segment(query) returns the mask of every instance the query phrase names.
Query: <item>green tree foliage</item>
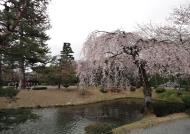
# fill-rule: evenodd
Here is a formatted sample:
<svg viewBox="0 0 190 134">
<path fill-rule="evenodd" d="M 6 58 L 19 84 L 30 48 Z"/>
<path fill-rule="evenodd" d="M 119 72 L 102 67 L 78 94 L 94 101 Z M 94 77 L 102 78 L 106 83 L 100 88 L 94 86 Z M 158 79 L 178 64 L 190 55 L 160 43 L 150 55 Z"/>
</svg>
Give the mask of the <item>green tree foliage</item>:
<svg viewBox="0 0 190 134">
<path fill-rule="evenodd" d="M 26 67 L 34 66 L 36 62 L 37 63 L 44 63 L 46 59 L 46 54 L 49 52 L 46 42 L 49 38 L 45 32 L 50 28 L 50 26 L 48 16 L 46 11 L 49 0 L 16 0 L 8 1 L 5 0 L 4 4 L 4 8 L 1 10 L 1 14 L 0 18 L 2 19 L 2 23 L 0 23 L 3 27 L 1 31 L 3 31 L 1 35 L 1 39 L 2 39 L 7 42 L 3 42 L 6 46 L 1 43 L 1 47 L 7 48 L 6 49 L 6 52 L 2 52 L 1 57 L 5 58 L 6 60 L 10 59 L 14 61 L 14 62 L 20 69 L 20 87 L 23 88 L 25 87 L 25 71 Z"/>
<path fill-rule="evenodd" d="M 51 62 L 50 60 L 50 65 L 48 66 L 34 67 L 33 70 L 37 72 L 39 79 L 40 83 L 42 83 L 50 85 L 58 85 L 58 88 L 61 88 L 61 84 L 62 85 L 66 88 L 71 85 L 76 85 L 76 82 L 77 84 L 79 80 L 78 79 L 76 76 L 75 67 L 76 69 L 76 64 L 74 60 L 72 48 L 71 49 L 70 43 L 64 43 L 63 48 L 60 55 L 52 57 Z"/>
<path fill-rule="evenodd" d="M 61 67 L 59 67 L 61 74 L 60 80 L 62 85 L 66 88 L 70 85 L 72 80 L 75 75 L 74 68 L 73 69 L 73 64 L 74 58 L 72 54 L 73 54 L 72 47 L 71 49 L 70 43 L 64 43 L 63 48 L 61 52 L 60 59 L 60 64 L 59 66 Z"/>
<path fill-rule="evenodd" d="M 17 3 L 17 2 L 5 0 L 4 1 L 0 1 L 0 35 L 0 87 L 2 83 L 2 68 L 4 57 L 7 53 L 6 54 L 7 50 L 12 46 L 9 43 L 9 41 L 12 39 L 10 38 L 14 38 L 14 34 L 12 34 L 16 32 L 16 26 L 19 24 L 20 18 L 22 15 L 23 11 L 26 7 L 26 5 L 21 5 L 22 9 L 18 10 Z"/>
<path fill-rule="evenodd" d="M 32 67 L 32 70 L 36 72 L 38 76 L 38 81 L 43 84 L 50 85 L 57 85 L 59 80 L 58 77 L 59 73 L 58 72 L 58 64 L 59 66 L 58 62 L 59 64 L 58 60 L 58 56 L 53 56 L 49 62 L 51 64 L 48 66 L 43 66 L 45 65 Z"/>
</svg>

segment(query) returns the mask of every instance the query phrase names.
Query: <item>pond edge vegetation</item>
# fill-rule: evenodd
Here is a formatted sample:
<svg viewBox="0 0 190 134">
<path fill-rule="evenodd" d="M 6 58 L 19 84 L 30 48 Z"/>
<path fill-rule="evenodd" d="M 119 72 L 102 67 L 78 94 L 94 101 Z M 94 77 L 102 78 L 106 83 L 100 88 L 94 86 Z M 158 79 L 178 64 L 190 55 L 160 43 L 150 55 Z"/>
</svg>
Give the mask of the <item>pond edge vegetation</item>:
<svg viewBox="0 0 190 134">
<path fill-rule="evenodd" d="M 160 124 L 163 123 L 171 122 L 177 120 L 188 118 L 190 117 L 188 114 L 184 113 L 173 113 L 175 114 L 171 114 L 167 116 L 162 117 L 158 117 L 151 115 L 153 116 L 145 116 L 142 120 L 136 121 L 136 122 L 121 126 L 121 127 L 116 128 L 112 130 L 113 134 L 127 134 L 135 130 L 140 129 L 144 129 L 152 127 Z"/>
</svg>

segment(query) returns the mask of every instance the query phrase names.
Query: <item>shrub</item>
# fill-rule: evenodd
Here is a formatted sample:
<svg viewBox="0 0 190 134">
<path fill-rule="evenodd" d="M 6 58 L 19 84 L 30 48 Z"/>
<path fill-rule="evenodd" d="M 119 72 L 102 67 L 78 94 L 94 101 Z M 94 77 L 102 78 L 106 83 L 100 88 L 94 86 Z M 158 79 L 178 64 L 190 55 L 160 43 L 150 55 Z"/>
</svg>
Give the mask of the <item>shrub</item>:
<svg viewBox="0 0 190 134">
<path fill-rule="evenodd" d="M 187 109 L 185 112 L 190 116 L 190 109 Z"/>
<path fill-rule="evenodd" d="M 68 83 L 64 83 L 63 86 L 63 87 L 68 88 L 69 86 L 69 84 Z"/>
<path fill-rule="evenodd" d="M 48 88 L 46 87 L 41 87 L 43 86 L 40 87 L 36 86 L 38 87 L 33 87 L 32 90 L 46 90 Z"/>
<path fill-rule="evenodd" d="M 158 117 L 167 115 L 173 113 L 181 112 L 185 111 L 185 105 L 183 103 L 179 103 L 177 102 L 171 103 L 163 101 L 157 101 L 153 103 L 153 108 L 154 112 Z"/>
<path fill-rule="evenodd" d="M 90 125 L 85 128 L 86 133 L 84 134 L 112 134 L 112 131 L 113 125 L 112 125 L 108 123 L 95 123 L 97 124 Z"/>
<path fill-rule="evenodd" d="M 177 96 L 177 95 L 176 91 L 172 90 L 166 90 L 166 91 L 160 94 L 160 96 L 164 98 L 164 97 L 168 97 L 174 94 Z"/>
<path fill-rule="evenodd" d="M 105 87 L 101 86 L 100 88 L 100 92 L 105 93 L 109 92 L 103 88 Z"/>
<path fill-rule="evenodd" d="M 171 94 L 171 95 L 167 97 L 169 98 L 165 98 L 169 101 L 174 102 L 181 102 L 181 99 L 177 93 L 173 94 Z"/>
<path fill-rule="evenodd" d="M 166 91 L 164 88 L 158 88 L 154 91 L 157 93 L 162 93 Z"/>
<path fill-rule="evenodd" d="M 184 90 L 185 91 L 190 91 L 189 89 L 190 89 L 189 87 L 185 87 Z"/>
<path fill-rule="evenodd" d="M 12 98 L 16 96 L 18 94 L 19 90 L 17 90 L 12 87 L 7 87 L 9 88 L 1 88 L 0 91 L 0 97 L 7 97 Z"/>
<path fill-rule="evenodd" d="M 132 92 L 136 90 L 137 89 L 133 86 L 131 86 L 130 88 L 130 92 L 131 90 Z"/>
<path fill-rule="evenodd" d="M 190 108 L 190 95 L 185 95 L 181 97 L 183 98 L 182 99 L 186 106 L 186 107 Z"/>
<path fill-rule="evenodd" d="M 114 93 L 117 93 L 121 92 L 121 89 L 115 88 L 111 88 L 111 90 L 110 91 Z"/>
<path fill-rule="evenodd" d="M 181 102 L 181 97 L 176 94 L 178 93 L 174 90 L 166 90 L 165 92 L 159 93 L 159 97 L 162 99 L 169 101 Z"/>
</svg>

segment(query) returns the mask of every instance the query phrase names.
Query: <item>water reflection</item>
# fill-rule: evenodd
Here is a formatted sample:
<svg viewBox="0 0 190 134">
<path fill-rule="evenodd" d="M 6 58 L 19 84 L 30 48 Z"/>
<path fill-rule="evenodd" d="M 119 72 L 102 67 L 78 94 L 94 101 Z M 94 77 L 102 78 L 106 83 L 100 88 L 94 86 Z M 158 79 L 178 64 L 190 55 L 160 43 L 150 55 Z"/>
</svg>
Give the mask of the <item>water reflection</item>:
<svg viewBox="0 0 190 134">
<path fill-rule="evenodd" d="M 39 118 L 38 117 L 36 114 L 35 114 L 30 111 L 32 110 L 26 109 L 22 110 L 16 109 L 18 110 L 14 109 L 11 109 L 7 110 L 1 110 L 0 113 L 0 131 L 2 131 L 4 129 L 9 129 L 21 123 L 23 123 L 27 121 L 28 120 L 33 120 L 33 121 Z"/>
<path fill-rule="evenodd" d="M 24 123 L 18 124 L 11 129 L 1 131 L 0 134 L 84 134 L 84 128 L 89 125 L 95 123 L 99 122 L 104 123 L 110 123 L 114 125 L 115 126 L 117 126 L 135 121 L 141 119 L 143 115 L 141 113 L 142 105 L 142 101 L 138 101 L 134 100 L 128 101 L 120 100 L 122 101 L 118 101 L 103 103 L 93 104 L 91 105 L 79 106 L 63 108 L 52 108 L 36 109 L 32 110 L 33 112 L 34 113 L 41 117 L 36 121 L 28 120 Z"/>
</svg>

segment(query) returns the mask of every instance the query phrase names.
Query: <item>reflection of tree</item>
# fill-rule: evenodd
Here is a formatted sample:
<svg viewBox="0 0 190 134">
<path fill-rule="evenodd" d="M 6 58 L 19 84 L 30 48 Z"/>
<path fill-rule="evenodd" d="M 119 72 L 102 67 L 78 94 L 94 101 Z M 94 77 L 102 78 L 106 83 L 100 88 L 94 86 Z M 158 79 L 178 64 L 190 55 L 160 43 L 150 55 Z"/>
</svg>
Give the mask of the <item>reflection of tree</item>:
<svg viewBox="0 0 190 134">
<path fill-rule="evenodd" d="M 1 110 L 0 113 L 0 131 L 5 130 L 3 129 L 8 129 L 14 126 L 15 125 L 17 125 L 21 123 L 25 123 L 28 120 L 33 120 L 38 119 L 38 116 L 36 114 L 32 113 L 32 111 L 28 109 L 20 110 L 22 109 L 18 110 L 20 109 L 16 110 Z"/>
<path fill-rule="evenodd" d="M 140 104 L 132 102 L 131 104 L 128 102 L 123 102 L 123 104 L 120 100 L 119 102 L 115 102 L 102 104 L 95 105 L 87 108 L 86 112 L 84 116 L 89 119 L 92 120 L 100 122 L 113 122 L 121 124 L 131 122 L 140 118 L 143 115 L 139 112 L 141 111 L 142 104 Z"/>
<path fill-rule="evenodd" d="M 83 106 L 73 107 L 63 108 L 59 108 L 55 111 L 57 111 L 56 116 L 56 127 L 63 132 L 74 132 L 79 129 L 83 129 L 83 127 L 87 126 L 92 123 L 99 122 L 106 123 L 110 123 L 114 125 L 115 126 L 120 125 L 134 121 L 139 119 L 143 116 L 140 112 L 143 102 L 143 100 L 141 104 L 127 101 L 128 102 L 122 101 L 118 101 L 116 102 L 112 102 L 95 104 Z"/>
<path fill-rule="evenodd" d="M 69 122 L 73 122 L 76 118 L 76 114 L 74 114 L 78 111 L 75 111 L 69 108 L 68 109 L 62 108 L 64 109 L 60 108 L 57 110 L 57 124 L 61 125 L 59 124 L 66 126 L 64 125 L 71 123 Z"/>
</svg>

